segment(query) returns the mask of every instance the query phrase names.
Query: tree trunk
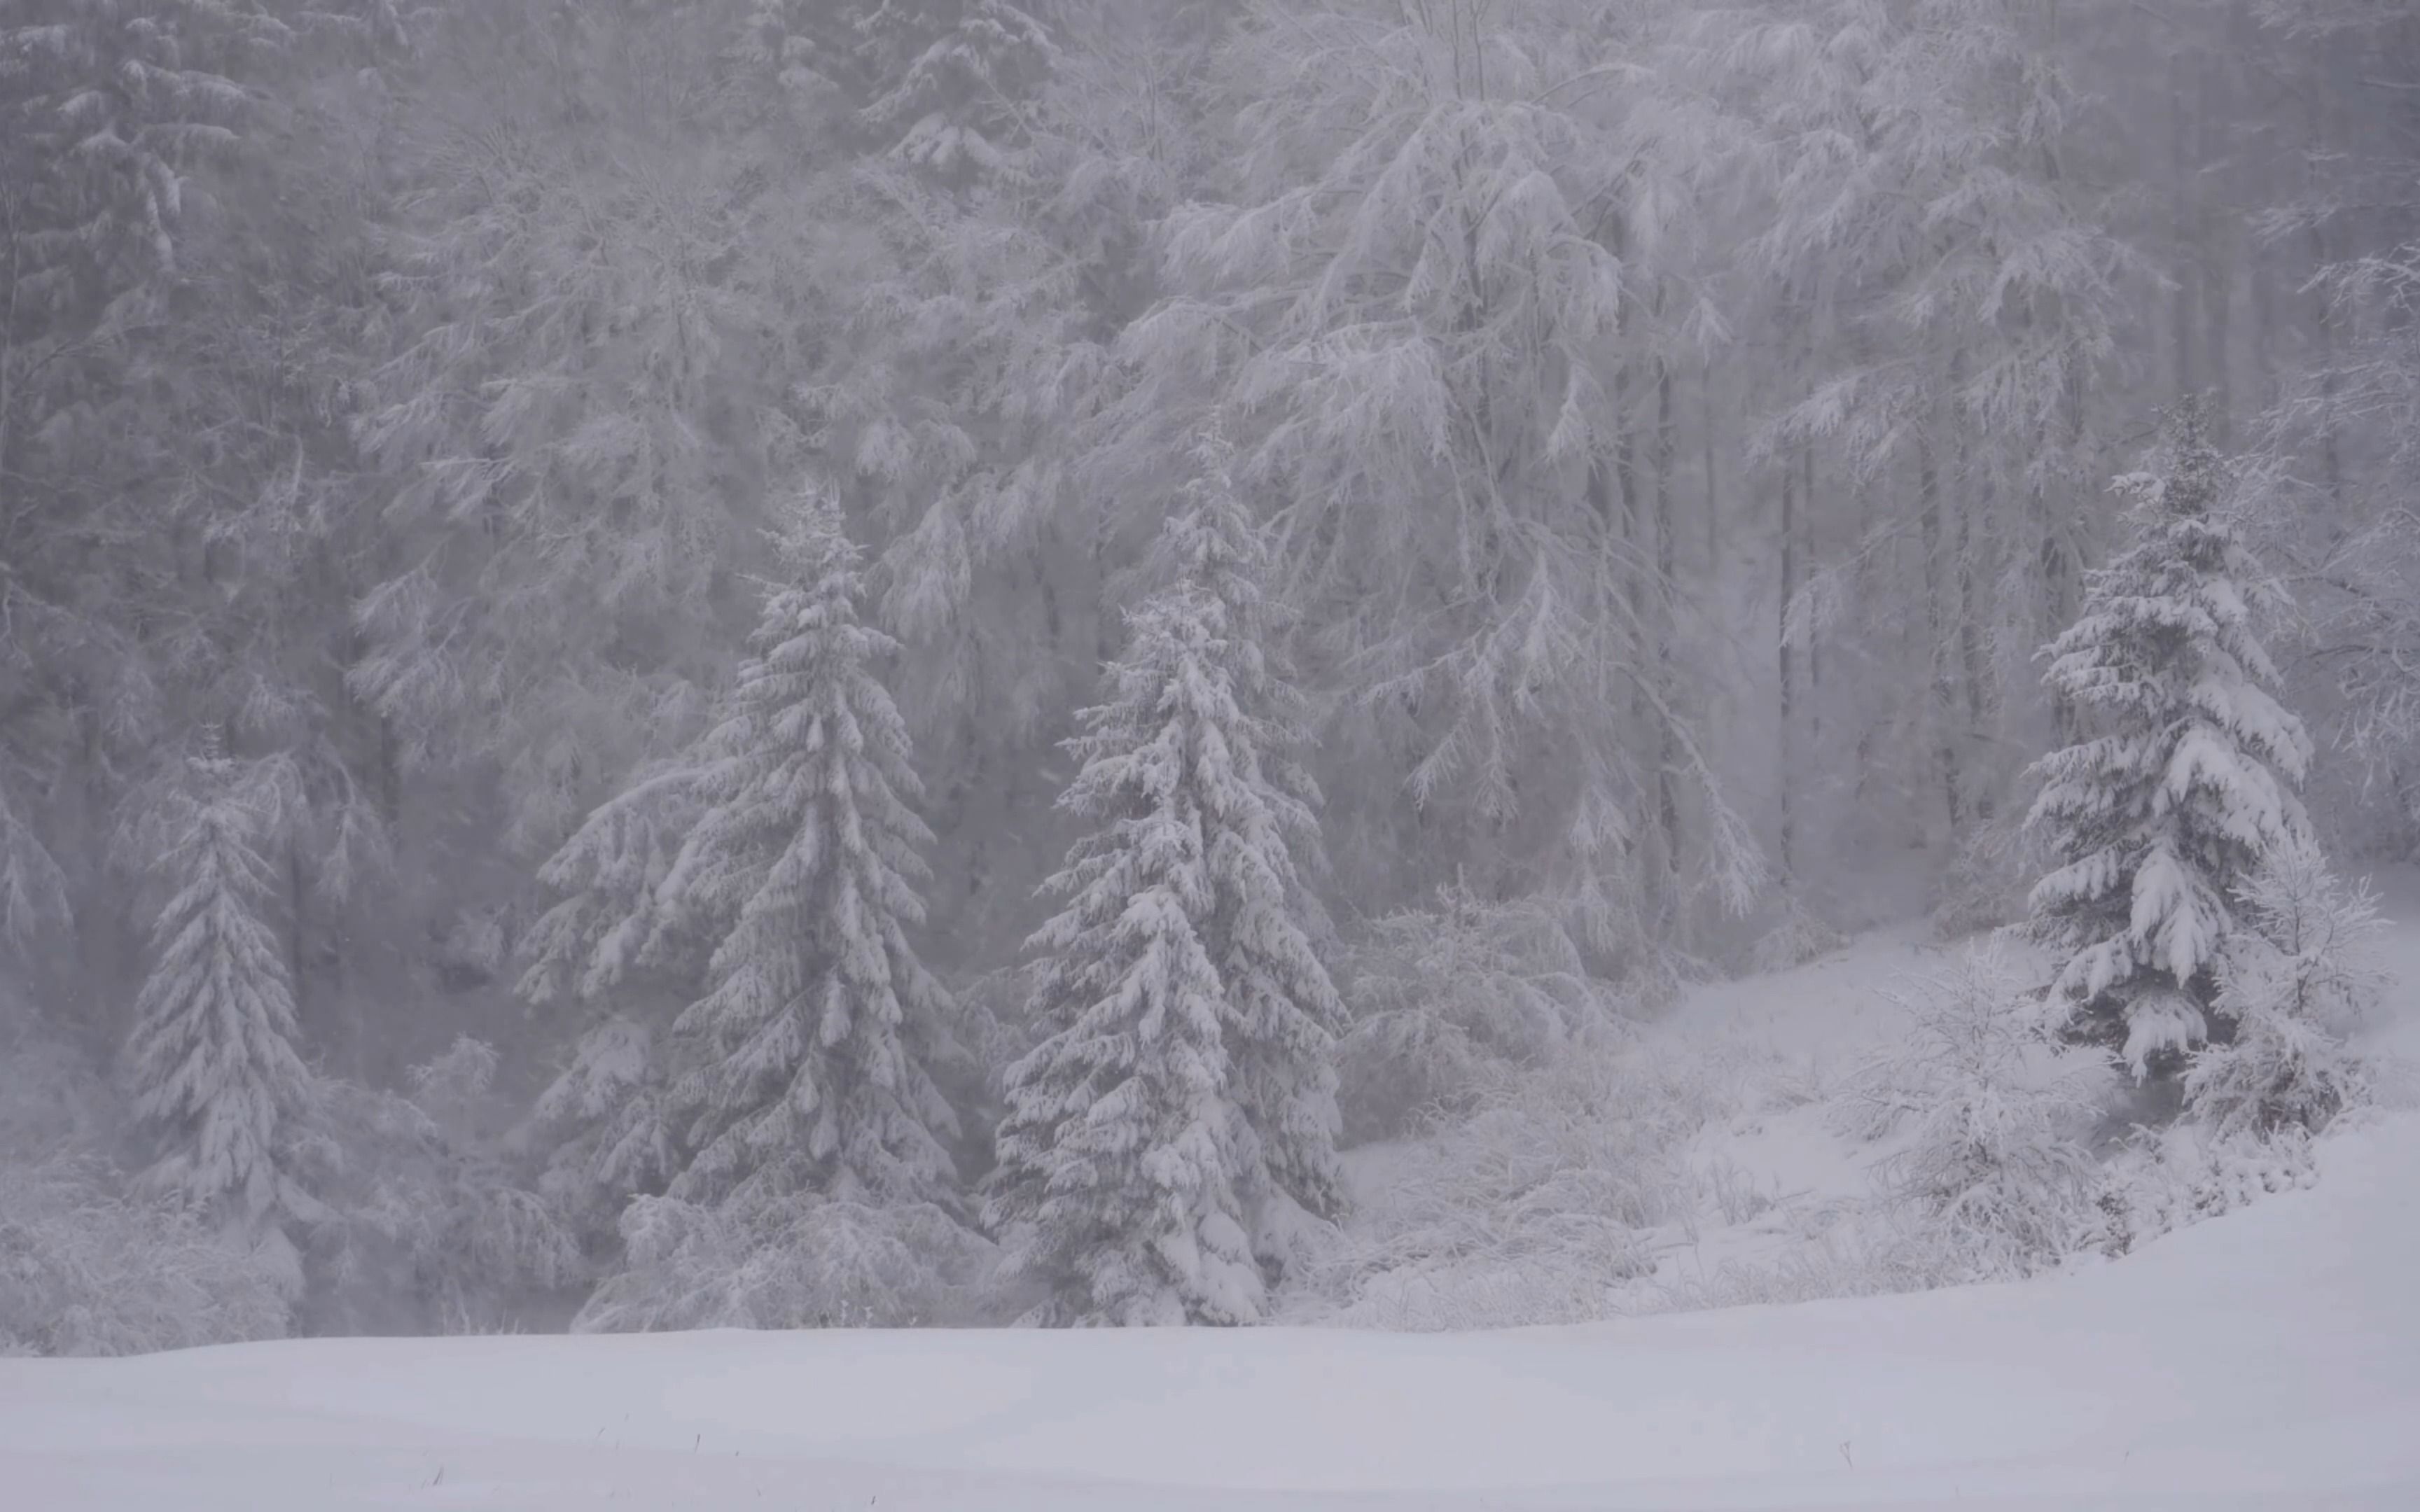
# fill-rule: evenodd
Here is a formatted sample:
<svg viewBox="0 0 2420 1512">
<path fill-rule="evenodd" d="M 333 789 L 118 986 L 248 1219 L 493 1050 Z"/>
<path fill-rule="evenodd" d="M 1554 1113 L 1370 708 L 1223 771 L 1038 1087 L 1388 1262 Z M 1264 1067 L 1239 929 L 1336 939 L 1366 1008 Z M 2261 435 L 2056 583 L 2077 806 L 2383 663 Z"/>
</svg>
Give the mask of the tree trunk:
<svg viewBox="0 0 2420 1512">
<path fill-rule="evenodd" d="M 1938 471 L 1930 436 L 1919 433 L 1916 453 L 1918 508 L 1931 707 L 1936 769 L 1944 798 L 1949 837 L 1954 844 L 1963 823 L 1956 743 L 1952 734 L 1956 717 L 1947 582 L 1943 551 L 1944 532 Z"/>
<path fill-rule="evenodd" d="M 1962 349 L 1952 351 L 1949 364 L 1950 424 L 1957 439 L 1957 467 L 1953 482 L 1958 507 L 1953 554 L 1957 600 L 1957 640 L 1964 687 L 1967 726 L 1962 745 L 1970 750 L 1984 735 L 1992 704 L 1991 673 L 1981 628 L 1988 607 L 1984 577 L 1978 560 L 1990 542 L 1982 519 L 1990 501 L 1974 460 L 1972 440 L 1956 404 L 1965 379 L 1964 355 Z M 1970 783 L 1972 816 L 1978 825 L 1991 822 L 1994 807 L 1989 782 Z"/>
<path fill-rule="evenodd" d="M 1811 610 L 1799 621 L 1805 634 L 1809 758 L 1819 764 L 1823 761 L 1823 727 L 1821 639 Z M 1815 572 L 1819 561 L 1815 532 L 1817 510 L 1816 475 L 1812 442 L 1803 442 L 1799 450 L 1800 486 L 1799 490 L 1800 569 L 1802 576 Z"/>
<path fill-rule="evenodd" d="M 2234 285 L 2233 260 L 2207 184 L 2195 190 L 2195 254 L 2198 260 L 2202 297 L 2204 386 L 2211 392 L 2215 440 L 2224 452 L 2232 440 L 2233 394 L 2230 340 Z M 2213 121 L 2224 118 L 2223 79 L 2218 66 L 2204 67 L 2196 100 L 2197 169 L 2224 156 L 2216 150 Z"/>
<path fill-rule="evenodd" d="M 1666 876 L 1664 906 L 1667 924 L 1677 893 L 1681 868 L 1681 825 L 1676 772 L 1680 760 L 1678 733 L 1670 725 L 1679 681 L 1675 665 L 1677 538 L 1673 486 L 1674 428 L 1673 382 L 1669 365 L 1659 359 L 1656 365 L 1656 428 L 1652 461 L 1656 543 L 1654 678 L 1668 712 L 1658 717 L 1656 799 Z"/>
<path fill-rule="evenodd" d="M 2179 400 L 2193 393 L 2197 379 L 2194 335 L 2197 293 L 2198 251 L 2193 188 L 2191 83 L 2184 59 L 2179 57 L 2170 64 L 2171 195 L 2171 231 L 2176 251 L 2170 316 L 2172 345 L 2172 397 Z"/>
<path fill-rule="evenodd" d="M 1716 433 L 1714 368 L 1711 358 L 1703 364 L 1701 383 L 1701 437 L 1704 498 L 1704 523 L 1707 583 L 1717 592 L 1721 586 L 1720 509 L 1715 440 Z"/>
<path fill-rule="evenodd" d="M 1778 542 L 1780 548 L 1777 616 L 1777 744 L 1778 860 L 1784 888 L 1795 892 L 1795 818 L 1793 798 L 1798 760 L 1795 738 L 1795 656 L 1791 635 L 1792 611 L 1798 589 L 1796 473 L 1786 457 L 1780 470 Z"/>
</svg>

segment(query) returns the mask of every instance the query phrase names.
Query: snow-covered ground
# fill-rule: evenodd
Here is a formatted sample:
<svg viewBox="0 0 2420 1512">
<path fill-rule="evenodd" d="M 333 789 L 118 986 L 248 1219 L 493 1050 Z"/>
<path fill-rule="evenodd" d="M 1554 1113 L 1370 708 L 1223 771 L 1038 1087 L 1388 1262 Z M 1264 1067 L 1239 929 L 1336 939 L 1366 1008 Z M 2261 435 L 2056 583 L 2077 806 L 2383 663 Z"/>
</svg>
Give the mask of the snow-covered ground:
<svg viewBox="0 0 2420 1512">
<path fill-rule="evenodd" d="M 1071 1512 L 1092 1509 L 1951 1507 L 2059 1509 L 2420 1508 L 2420 1114 L 2401 1111 L 2324 1142 L 2320 1182 L 2157 1241 L 2127 1258 L 2020 1285 L 1490 1334 L 1395 1335 L 1362 1331 L 880 1333 L 298 1341 L 121 1360 L 0 1360 L 0 1504 L 38 1512 L 324 1512 L 355 1507 L 942 1509 Z M 1873 987 L 1931 953 L 1908 932 L 1881 933 L 1796 973 L 1701 994 L 1677 1030 L 1753 1039 L 1822 1077 L 1822 1057 L 1891 1030 Z M 1704 1149 L 1789 1199 L 1841 1188 L 1856 1163 L 1803 1108 L 1711 1130 Z M 2392 941 L 2393 965 L 2420 981 L 2420 928 Z M 2420 887 L 2389 885 L 2390 913 L 2420 919 Z M 2407 1013 L 2389 1035 L 2410 1046 L 2420 1016 Z"/>
</svg>

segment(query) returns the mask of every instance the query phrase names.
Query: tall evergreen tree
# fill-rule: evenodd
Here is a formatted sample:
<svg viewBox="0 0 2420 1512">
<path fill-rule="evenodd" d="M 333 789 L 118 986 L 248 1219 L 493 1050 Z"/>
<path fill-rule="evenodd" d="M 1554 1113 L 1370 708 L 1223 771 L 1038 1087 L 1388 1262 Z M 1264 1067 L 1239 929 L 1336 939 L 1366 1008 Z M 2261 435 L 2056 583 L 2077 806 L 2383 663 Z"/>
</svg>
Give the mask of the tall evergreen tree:
<svg viewBox="0 0 2420 1512">
<path fill-rule="evenodd" d="M 687 1200 L 719 1200 L 741 1187 L 810 1190 L 850 1198 L 947 1200 L 956 1173 L 946 1142 L 957 1134 L 956 1117 L 934 1080 L 934 1066 L 954 1048 L 946 1028 L 947 996 L 910 946 L 906 932 L 923 919 L 921 850 L 932 838 L 908 803 L 919 794 L 906 726 L 871 664 L 893 644 L 858 618 L 861 560 L 830 499 L 810 487 L 776 541 L 785 582 L 769 596 L 725 720 L 706 737 L 694 786 L 703 809 L 658 889 L 666 928 L 708 918 L 718 940 L 706 969 L 709 987 L 675 1023 L 679 1069 L 669 1093 L 690 1151 L 670 1192 Z"/>
<path fill-rule="evenodd" d="M 2033 930 L 2064 957 L 2054 989 L 2079 1038 L 2114 1047 L 2136 1076 L 2174 1072 L 2182 1053 L 2209 1037 L 2221 951 L 2235 925 L 2234 896 L 2279 844 L 2305 836 L 2306 824 L 2297 794 L 2313 749 L 2301 723 L 2270 695 L 2278 674 L 2253 630 L 2254 612 L 2284 606 L 2284 590 L 2250 554 L 2226 510 L 2229 478 L 2198 403 L 2180 404 L 2151 470 L 2119 478 L 2117 487 L 2133 501 L 2133 542 L 2089 579 L 2082 617 L 2049 647 L 2048 685 L 2093 730 L 2036 765 L 2043 785 L 2028 817 L 2061 863 L 2032 889 Z"/>
<path fill-rule="evenodd" d="M 1310 904 L 1299 867 L 1320 855 L 1316 782 L 1289 753 L 1309 744 L 1300 721 L 1307 701 L 1272 660 L 1277 609 L 1264 592 L 1269 548 L 1233 484 L 1233 448 L 1214 430 L 1197 441 L 1185 508 L 1171 518 L 1157 546 L 1171 583 L 1196 585 L 1215 608 L 1213 627 L 1242 728 L 1227 736 L 1228 769 L 1205 764 L 1208 862 L 1216 898 L 1214 955 L 1237 1021 L 1232 1040 L 1238 1102 L 1258 1139 L 1273 1196 L 1280 1195 L 1321 1218 L 1340 1214 L 1345 1205 L 1333 1147 L 1339 1124 L 1329 1048 L 1345 1017 L 1341 1000 L 1306 932 L 1301 917 Z M 1281 1206 L 1263 1206 L 1256 1243 L 1264 1258 L 1282 1259 Z"/>
<path fill-rule="evenodd" d="M 261 846 L 271 819 L 240 764 L 213 750 L 193 761 L 188 780 L 168 796 L 158 864 L 176 887 L 152 924 L 153 960 L 138 998 L 129 1051 L 139 1114 L 159 1139 L 161 1153 L 146 1179 L 155 1190 L 178 1195 L 247 1240 L 269 1240 L 279 1213 L 312 1207 L 277 1163 L 282 1126 L 307 1101 L 312 1079 L 295 1046 L 297 1031 L 287 958 L 266 916 L 276 880 Z"/>
<path fill-rule="evenodd" d="M 1133 613 L 1128 652 L 1107 671 L 1108 700 L 1084 714 L 1085 733 L 1069 745 L 1085 762 L 1063 806 L 1102 822 L 1048 886 L 1069 902 L 1032 942 L 1044 953 L 1032 1007 L 1048 1038 L 1012 1069 L 990 1222 L 1009 1236 L 1019 1267 L 1056 1285 L 1046 1321 L 1118 1324 L 1241 1323 L 1257 1320 L 1267 1304 L 1264 1266 L 1282 1263 L 1288 1219 L 1301 1211 L 1333 1216 L 1342 1203 L 1334 1160 L 1335 1087 L 1326 1057 L 1339 1012 L 1334 991 L 1300 924 L 1295 849 L 1316 836 L 1307 788 L 1265 755 L 1290 737 L 1292 692 L 1270 669 L 1259 642 L 1262 542 L 1226 482 L 1222 448 L 1208 444 L 1202 472 L 1159 542 L 1171 579 Z"/>
</svg>

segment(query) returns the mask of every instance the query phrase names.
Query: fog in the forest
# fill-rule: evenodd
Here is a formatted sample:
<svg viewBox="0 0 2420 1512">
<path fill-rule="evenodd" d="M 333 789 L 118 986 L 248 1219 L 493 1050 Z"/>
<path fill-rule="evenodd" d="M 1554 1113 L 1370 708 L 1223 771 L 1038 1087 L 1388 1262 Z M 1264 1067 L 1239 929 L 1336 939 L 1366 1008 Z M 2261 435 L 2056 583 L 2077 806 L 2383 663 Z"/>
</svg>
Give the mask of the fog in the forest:
<svg viewBox="0 0 2420 1512">
<path fill-rule="evenodd" d="M 2258 1139 L 2320 1128 L 2367 1084 L 2322 1013 L 2376 989 L 2314 940 L 2370 928 L 2356 877 L 2420 841 L 2420 11 L 2387 0 L 0 0 L 0 1352 L 116 1352 L 279 1335 L 919 1323 L 1572 1322 L 1655 1265 L 1644 1233 L 1741 1204 L 1673 1151 L 1762 1071 L 1647 1057 L 1639 1036 L 1706 985 L 1798 966 L 1880 925 L 2016 933 L 1938 977 L 1918 1014 L 1947 1048 L 1820 1094 L 1916 1149 L 1882 1194 L 1903 1247 L 1821 1295 L 2026 1274 L 2109 1237 L 2109 1133 L 2138 1121 Z M 2038 1051 L 2064 1069 L 2013 1102 L 1974 1090 Z"/>
</svg>

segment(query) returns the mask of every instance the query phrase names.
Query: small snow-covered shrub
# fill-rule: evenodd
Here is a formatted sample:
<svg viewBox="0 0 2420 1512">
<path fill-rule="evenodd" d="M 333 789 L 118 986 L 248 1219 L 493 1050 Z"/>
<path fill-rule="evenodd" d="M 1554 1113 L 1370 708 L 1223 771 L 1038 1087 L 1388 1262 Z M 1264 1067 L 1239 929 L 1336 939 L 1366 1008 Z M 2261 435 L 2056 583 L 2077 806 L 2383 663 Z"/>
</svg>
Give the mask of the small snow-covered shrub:
<svg viewBox="0 0 2420 1512">
<path fill-rule="evenodd" d="M 287 1332 L 291 1299 L 283 1269 L 209 1227 L 180 1205 L 131 1196 L 114 1174 L 96 1163 L 57 1157 L 40 1164 L 0 1166 L 0 1353 L 116 1355 L 281 1336 Z"/>
<path fill-rule="evenodd" d="M 2106 1072 L 2092 1057 L 2063 1046 L 1996 947 L 1963 954 L 1954 968 L 1889 996 L 1910 1016 L 1907 1035 L 1871 1056 L 1849 1082 L 1834 1110 L 1842 1131 L 1869 1139 L 1898 1138 L 1901 1143 L 1880 1166 L 1883 1205 L 1929 1223 L 1966 1261 L 1973 1280 L 2024 1274 L 2055 1262 L 2071 1249 L 2091 1211 L 2095 1165 L 2078 1137 L 2099 1110 L 2094 1093 Z"/>
<path fill-rule="evenodd" d="M 1362 1279 L 1348 1304 L 1314 1318 L 1319 1324 L 1389 1333 L 1441 1333 L 1580 1323 L 1604 1319 L 1610 1312 L 1615 1289 L 1648 1265 L 1634 1250 L 1623 1249 L 1620 1258 L 1593 1263 L 1575 1252 L 1507 1260 L 1499 1257 L 1445 1258 L 1373 1273 Z"/>
<path fill-rule="evenodd" d="M 1413 1148 L 1383 1190 L 1367 1194 L 1358 1223 L 1314 1254 L 1288 1316 L 1347 1326 L 1427 1331 L 1579 1321 L 1609 1315 L 1616 1288 L 1654 1270 L 1653 1252 L 1667 1231 L 1689 1222 L 1707 1197 L 1706 1177 L 1691 1168 L 1683 1147 L 1713 1119 L 1730 1115 L 1752 1090 L 1757 1072 L 1728 1046 L 1701 1047 L 1640 1041 L 1573 1051 L 1540 1070 L 1497 1067 L 1476 1075 L 1468 1115 L 1442 1125 Z"/>
<path fill-rule="evenodd" d="M 1683 1258 L 1666 1275 L 1625 1291 L 1617 1301 L 1620 1313 L 1631 1316 L 1908 1293 L 1955 1284 L 1971 1276 L 1969 1258 L 1928 1227 L 1887 1213 L 1868 1211 L 1769 1257 L 1730 1258 L 1704 1267 Z"/>
<path fill-rule="evenodd" d="M 500 1160 L 481 1148 L 473 1130 L 475 1104 L 487 1094 L 495 1065 L 494 1051 L 467 1038 L 413 1073 L 411 1098 L 339 1081 L 322 1081 L 300 1119 L 292 1158 L 322 1202 L 308 1233 L 307 1270 L 314 1286 L 310 1318 L 318 1328 L 349 1331 L 484 1332 L 505 1324 L 522 1304 L 571 1288 L 588 1273 L 578 1245 L 555 1203 L 516 1183 Z"/>
<path fill-rule="evenodd" d="M 2108 1165 L 2097 1203 L 2099 1217 L 2088 1235 L 2089 1247 L 2116 1257 L 2170 1232 L 2248 1205 L 2264 1196 L 2310 1188 L 2319 1176 L 2309 1134 L 2290 1123 L 2265 1134 L 2242 1128 L 2219 1134 L 2205 1126 L 2183 1124 L 2158 1131 L 2144 1130 Z"/>
<path fill-rule="evenodd" d="M 1749 951 L 1749 967 L 1759 974 L 1779 973 L 1812 962 L 1838 949 L 1846 941 L 1841 933 L 1807 908 L 1802 900 L 1793 896 L 1785 901 L 1784 912 L 1778 920 L 1756 939 Z"/>
<path fill-rule="evenodd" d="M 1479 1103 L 1482 1088 L 1509 1070 L 1541 1067 L 1618 1023 L 1617 1006 L 1602 983 L 1592 980 L 1557 906 L 1540 898 L 1488 903 L 1460 886 L 1443 889 L 1435 908 L 1403 912 L 1376 920 L 1345 958 L 1342 978 L 1351 1025 L 1337 1047 L 1345 1146 L 1399 1135 L 1425 1121 L 1467 1114 Z"/>
<path fill-rule="evenodd" d="M 573 1323 L 576 1332 L 630 1332 L 727 1327 L 768 1329 L 964 1325 L 993 1321 L 996 1251 L 990 1243 L 937 1205 L 919 1203 L 882 1207 L 809 1195 L 773 1195 L 746 1189 L 718 1207 L 645 1196 L 631 1202 L 621 1221 L 626 1265 L 598 1288 Z"/>
<path fill-rule="evenodd" d="M 2367 1099 L 2372 1080 L 2369 1066 L 2347 1042 L 2347 1032 L 2381 998 L 2386 980 L 2366 961 L 2366 948 L 2381 929 L 2375 897 L 2366 887 L 2349 886 L 2333 873 L 2315 842 L 2298 835 L 2282 843 L 2238 890 L 2240 928 L 2222 959 L 2215 1012 L 2229 1031 L 2225 1042 L 2203 1047 L 2192 1056 L 2183 1085 L 2186 1110 L 2220 1135 L 2294 1129 L 2316 1133 L 2339 1112 Z"/>
</svg>

